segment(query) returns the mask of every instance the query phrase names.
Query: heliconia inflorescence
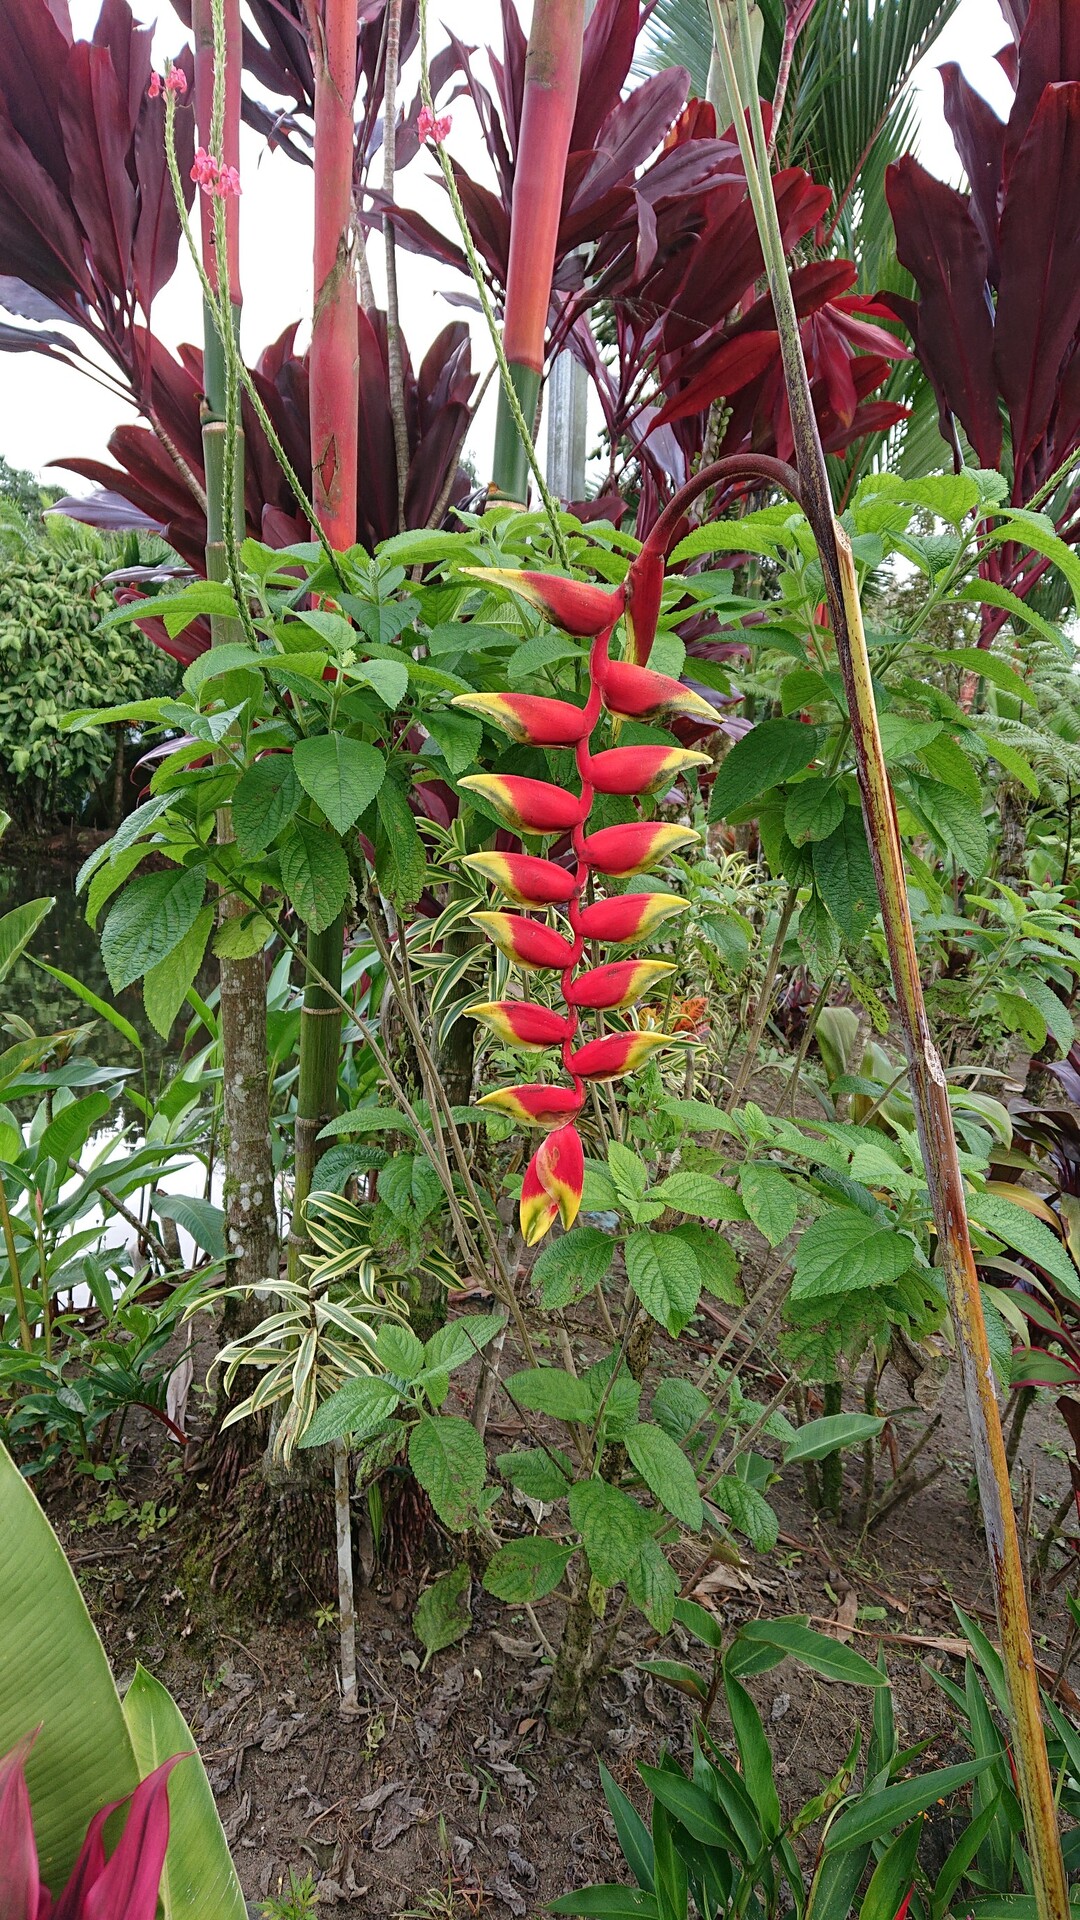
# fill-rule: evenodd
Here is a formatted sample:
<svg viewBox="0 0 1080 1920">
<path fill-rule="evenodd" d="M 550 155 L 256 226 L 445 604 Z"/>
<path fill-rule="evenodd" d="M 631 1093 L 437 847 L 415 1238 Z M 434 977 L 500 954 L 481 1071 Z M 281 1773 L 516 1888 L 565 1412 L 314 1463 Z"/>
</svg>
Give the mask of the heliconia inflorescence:
<svg viewBox="0 0 1080 1920">
<path fill-rule="evenodd" d="M 624 1012 L 672 970 L 672 962 L 631 956 L 578 970 L 588 941 L 621 945 L 647 936 L 688 904 L 673 893 L 626 893 L 583 902 L 590 876 L 622 879 L 646 872 L 699 837 L 687 826 L 643 820 L 586 831 L 595 793 L 642 797 L 660 792 L 692 767 L 708 764 L 708 756 L 675 746 L 617 746 L 592 754 L 589 743 L 603 710 L 617 719 L 664 719 L 682 714 L 715 720 L 714 710 L 689 687 L 646 666 L 660 610 L 664 557 L 645 544 L 623 588 L 611 589 L 533 572 L 472 569 L 486 586 L 510 587 L 570 635 L 592 639 L 587 704 L 522 694 L 464 693 L 453 702 L 501 728 L 514 742 L 542 747 L 574 747 L 580 788 L 577 795 L 551 782 L 513 775 L 477 774 L 462 780 L 516 834 L 572 836 L 574 868 L 532 854 L 485 852 L 465 856 L 465 865 L 494 884 L 515 907 L 562 910 L 569 924 L 569 937 L 529 915 L 493 910 L 474 914 L 474 921 L 519 969 L 559 972 L 564 1012 L 524 998 L 482 1003 L 468 1010 L 508 1045 L 525 1050 L 558 1049 L 571 1085 L 525 1084 L 487 1092 L 479 1103 L 546 1134 L 524 1173 L 519 1222 L 525 1245 L 534 1245 L 558 1219 L 568 1229 L 580 1210 L 585 1156 L 575 1121 L 584 1104 L 587 1083 L 612 1080 L 639 1067 L 672 1037 L 649 1028 L 603 1033 L 579 1045 L 581 1012 Z M 624 615 L 634 660 L 612 660 L 609 655 L 612 631 Z"/>
</svg>

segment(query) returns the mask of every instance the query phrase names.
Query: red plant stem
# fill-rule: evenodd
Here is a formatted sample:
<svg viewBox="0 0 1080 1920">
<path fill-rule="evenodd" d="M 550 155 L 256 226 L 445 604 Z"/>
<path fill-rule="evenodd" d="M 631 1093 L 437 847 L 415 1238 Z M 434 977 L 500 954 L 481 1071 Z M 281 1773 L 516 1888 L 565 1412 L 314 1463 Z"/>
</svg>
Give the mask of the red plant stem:
<svg viewBox="0 0 1080 1920">
<path fill-rule="evenodd" d="M 410 462 L 404 387 L 403 347 L 397 273 L 395 232 L 392 219 L 386 217 L 383 223 L 387 301 L 387 355 L 397 483 L 397 509 L 398 531 L 405 528 L 405 504 Z M 388 0 L 385 18 L 384 104 L 384 158 L 383 191 L 388 202 L 393 200 L 396 168 L 396 132 L 402 0 Z"/>
<path fill-rule="evenodd" d="M 195 98 L 196 122 L 201 143 L 209 147 L 214 77 L 214 38 L 211 0 L 193 0 L 192 22 L 195 45 Z M 240 142 L 242 64 L 238 55 L 227 60 L 225 78 L 225 109 L 221 159 L 225 165 L 240 169 Z M 226 237 L 226 273 L 230 304 L 238 310 L 242 303 L 239 264 L 239 198 L 230 196 L 224 202 Z M 218 288 L 218 264 L 214 232 L 214 196 L 199 192 L 203 264 L 212 287 Z M 242 32 L 240 0 L 224 0 L 226 47 L 240 49 Z"/>
<path fill-rule="evenodd" d="M 535 0 L 525 65 L 523 106 L 514 177 L 503 345 L 526 422 L 531 428 L 544 364 L 545 340 L 569 146 L 577 104 L 584 28 L 584 0 Z M 497 486 L 511 497 L 523 498 L 527 485 L 528 465 L 505 393 L 500 393 L 494 477 Z"/>
<path fill-rule="evenodd" d="M 320 525 L 333 546 L 344 550 L 356 540 L 358 441 L 358 336 L 354 249 L 353 163 L 354 143 L 353 111 L 357 46 L 357 11 L 355 0 L 325 0 L 322 8 L 308 8 L 315 73 L 315 160 L 314 307 L 310 361 L 310 430 L 313 474 L 313 499 Z"/>
</svg>

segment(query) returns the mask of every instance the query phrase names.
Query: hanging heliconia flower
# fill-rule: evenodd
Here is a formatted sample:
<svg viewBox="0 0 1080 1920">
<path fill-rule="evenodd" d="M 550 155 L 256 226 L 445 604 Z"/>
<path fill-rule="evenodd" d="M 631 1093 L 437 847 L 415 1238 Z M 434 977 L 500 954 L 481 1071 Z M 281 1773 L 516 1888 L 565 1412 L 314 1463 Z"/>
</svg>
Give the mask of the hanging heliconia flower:
<svg viewBox="0 0 1080 1920">
<path fill-rule="evenodd" d="M 522 694 L 468 693 L 453 701 L 499 727 L 515 742 L 542 747 L 574 747 L 581 792 L 575 794 L 554 783 L 511 775 L 477 774 L 462 780 L 516 834 L 572 836 L 574 869 L 534 855 L 486 852 L 466 856 L 466 865 L 497 886 L 515 907 L 561 909 L 569 922 L 569 937 L 526 914 L 485 910 L 472 918 L 516 967 L 559 972 L 565 1013 L 523 999 L 481 1003 L 468 1011 L 512 1047 L 530 1051 L 557 1047 L 572 1085 L 531 1084 L 499 1089 L 484 1095 L 479 1103 L 547 1133 L 524 1175 L 520 1204 L 521 1233 L 527 1246 L 539 1241 L 558 1218 L 567 1229 L 579 1213 L 585 1159 L 575 1120 L 584 1103 L 587 1084 L 611 1080 L 637 1068 L 672 1036 L 647 1028 L 604 1034 L 578 1045 L 580 1013 L 627 1011 L 673 968 L 671 962 L 634 956 L 578 970 L 587 942 L 622 944 L 647 936 L 688 903 L 671 892 L 624 894 L 582 903 L 590 876 L 623 879 L 648 872 L 699 837 L 681 825 L 641 821 L 586 831 L 595 793 L 643 797 L 665 789 L 689 768 L 708 764 L 708 756 L 673 746 L 612 747 L 593 755 L 588 744 L 603 710 L 616 719 L 663 720 L 682 714 L 715 720 L 708 703 L 678 681 L 646 667 L 658 619 L 663 581 L 663 554 L 645 544 L 624 586 L 615 590 L 533 572 L 472 569 L 487 587 L 505 586 L 522 596 L 565 632 L 593 640 L 589 662 L 590 695 L 586 704 Z M 624 615 L 635 658 L 621 662 L 608 657 L 612 630 Z"/>
</svg>

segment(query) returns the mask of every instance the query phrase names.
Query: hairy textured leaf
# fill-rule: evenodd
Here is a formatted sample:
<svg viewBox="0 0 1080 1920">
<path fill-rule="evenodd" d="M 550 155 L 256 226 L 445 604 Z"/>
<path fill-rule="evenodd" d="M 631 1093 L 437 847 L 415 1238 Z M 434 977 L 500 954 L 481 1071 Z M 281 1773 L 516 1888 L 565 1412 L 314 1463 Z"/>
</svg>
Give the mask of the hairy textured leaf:
<svg viewBox="0 0 1080 1920">
<path fill-rule="evenodd" d="M 111 907 L 102 932 L 101 954 L 114 990 L 119 992 L 171 953 L 193 926 L 202 906 L 206 888 L 206 873 L 201 867 L 173 868 L 140 876 L 131 882 Z"/>
<path fill-rule="evenodd" d="M 318 933 L 331 926 L 343 908 L 349 889 L 348 863 L 340 843 L 331 831 L 297 816 L 292 822 L 281 850 L 282 883 L 301 920 Z"/>
<path fill-rule="evenodd" d="M 424 1414 L 413 1429 L 409 1441 L 409 1462 L 416 1479 L 429 1497 L 440 1519 L 453 1531 L 463 1531 L 475 1521 L 486 1474 L 486 1459 L 483 1443 L 470 1422 L 458 1416 L 442 1415 L 436 1418 Z"/>
</svg>

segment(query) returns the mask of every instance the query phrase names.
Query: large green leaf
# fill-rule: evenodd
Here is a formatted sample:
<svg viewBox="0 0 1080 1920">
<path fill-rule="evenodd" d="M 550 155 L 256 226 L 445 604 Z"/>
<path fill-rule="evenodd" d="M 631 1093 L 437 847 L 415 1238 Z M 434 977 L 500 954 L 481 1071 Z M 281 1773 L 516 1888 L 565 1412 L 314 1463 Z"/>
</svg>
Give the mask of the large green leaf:
<svg viewBox="0 0 1080 1920">
<path fill-rule="evenodd" d="M 630 1234 L 625 1244 L 626 1271 L 630 1284 L 647 1313 L 661 1324 L 675 1338 L 687 1325 L 696 1308 L 701 1288 L 701 1274 L 693 1251 L 685 1242 L 647 1228 L 640 1228 Z"/>
<path fill-rule="evenodd" d="M 140 876 L 129 884 L 110 909 L 102 932 L 101 953 L 114 991 L 119 992 L 164 959 L 178 946 L 195 922 L 202 908 L 206 886 L 206 872 L 198 866 L 189 868 L 176 867 Z"/>
<path fill-rule="evenodd" d="M 282 882 L 302 921 L 319 933 L 331 925 L 343 908 L 349 887 L 348 863 L 340 842 L 333 833 L 298 816 L 292 823 L 281 853 Z"/>
<path fill-rule="evenodd" d="M 0 981 L 5 977 L 55 903 L 53 897 L 43 897 L 24 903 L 0 917 Z"/>
<path fill-rule="evenodd" d="M 168 1792 L 170 1819 L 169 1840 L 160 1892 L 166 1920 L 246 1920 L 246 1906 L 203 1764 L 189 1729 L 173 1699 L 158 1680 L 137 1663 L 134 1677 L 124 1697 L 123 1712 L 141 1776 L 146 1776 L 174 1754 L 183 1753 L 190 1755 L 171 1774 Z"/>
<path fill-rule="evenodd" d="M 831 1208 L 811 1224 L 800 1238 L 794 1257 L 794 1276 L 790 1298 L 800 1302 L 857 1291 L 896 1279 L 912 1264 L 913 1249 L 909 1239 L 891 1227 L 882 1226 L 855 1208 Z"/>
<path fill-rule="evenodd" d="M 68 1876 L 90 1820 L 103 1804 L 125 1798 L 138 1783 L 139 1769 L 105 1653 L 53 1530 L 7 1452 L 0 1445 L 0 1675 L 0 1755 L 7 1752 L 26 1734 L 41 1726 L 26 1767 L 42 1876 L 56 1894 Z"/>
<path fill-rule="evenodd" d="M 377 749 L 339 733 L 312 736 L 297 742 L 292 757 L 297 778 L 337 831 L 343 834 L 354 824 L 378 793 L 385 773 L 385 760 Z"/>
<path fill-rule="evenodd" d="M 722 821 L 792 774 L 805 768 L 814 757 L 821 739 L 820 730 L 794 719 L 764 721 L 756 726 L 732 747 L 722 763 L 714 784 L 710 810 L 710 821 Z"/>
</svg>

